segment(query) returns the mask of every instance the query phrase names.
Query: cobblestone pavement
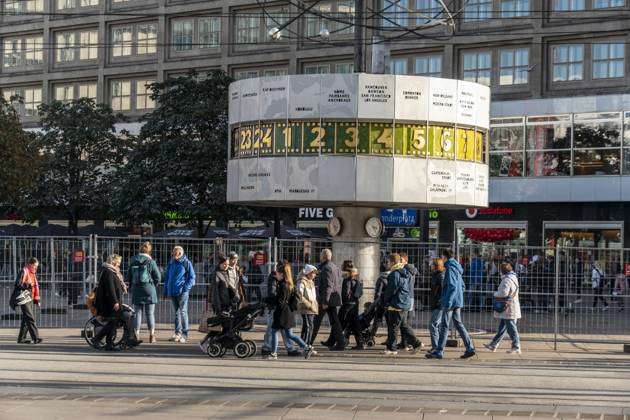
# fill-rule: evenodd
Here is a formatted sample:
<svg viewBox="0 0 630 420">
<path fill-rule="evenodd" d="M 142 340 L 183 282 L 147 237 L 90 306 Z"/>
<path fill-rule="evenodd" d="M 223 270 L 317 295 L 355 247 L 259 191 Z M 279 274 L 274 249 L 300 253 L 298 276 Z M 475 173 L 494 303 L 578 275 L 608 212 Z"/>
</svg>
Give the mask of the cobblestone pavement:
<svg viewBox="0 0 630 420">
<path fill-rule="evenodd" d="M 458 358 L 461 349 L 450 349 L 445 360 L 437 361 L 406 353 L 393 358 L 381 356 L 380 347 L 364 352 L 333 353 L 322 351 L 310 360 L 283 356 L 277 361 L 268 361 L 256 356 L 250 359 L 238 359 L 229 353 L 221 359 L 212 359 L 202 353 L 196 344 L 202 336 L 196 332 L 186 345 L 166 342 L 169 332 L 162 331 L 158 343 L 123 352 L 107 353 L 91 350 L 74 330 L 44 330 L 45 343 L 41 345 L 19 345 L 15 343 L 16 330 L 0 330 L 0 420 L 42 419 L 141 418 L 189 418 L 358 419 L 496 419 L 533 418 L 630 420 L 630 355 L 623 353 L 620 345 L 560 343 L 559 351 L 553 351 L 551 343 L 524 340 L 524 353 L 516 356 L 480 351 L 475 358 L 463 361 Z M 247 334 L 260 341 L 260 332 Z"/>
</svg>

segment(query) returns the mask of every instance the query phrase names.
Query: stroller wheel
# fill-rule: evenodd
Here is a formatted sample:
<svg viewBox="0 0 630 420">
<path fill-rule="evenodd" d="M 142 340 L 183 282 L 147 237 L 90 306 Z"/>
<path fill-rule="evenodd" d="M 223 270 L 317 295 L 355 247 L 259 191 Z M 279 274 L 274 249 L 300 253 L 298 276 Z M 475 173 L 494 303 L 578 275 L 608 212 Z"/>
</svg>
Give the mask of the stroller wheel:
<svg viewBox="0 0 630 420">
<path fill-rule="evenodd" d="M 238 343 L 237 343 L 234 348 L 234 354 L 239 358 L 244 358 L 249 357 L 249 356 L 251 349 L 247 342 L 243 341 L 242 341 Z"/>
<path fill-rule="evenodd" d="M 254 342 L 250 340 L 246 340 L 244 341 L 249 347 L 249 352 L 248 357 L 251 357 L 255 355 L 257 350 L 257 346 L 256 346 L 255 342 Z"/>
<path fill-rule="evenodd" d="M 207 350 L 208 356 L 215 358 L 222 357 L 225 353 L 225 349 L 220 345 L 216 343 L 213 343 L 208 345 Z"/>
<path fill-rule="evenodd" d="M 375 341 L 372 339 L 368 340 L 367 339 L 366 345 L 369 347 L 373 347 L 375 345 Z"/>
</svg>

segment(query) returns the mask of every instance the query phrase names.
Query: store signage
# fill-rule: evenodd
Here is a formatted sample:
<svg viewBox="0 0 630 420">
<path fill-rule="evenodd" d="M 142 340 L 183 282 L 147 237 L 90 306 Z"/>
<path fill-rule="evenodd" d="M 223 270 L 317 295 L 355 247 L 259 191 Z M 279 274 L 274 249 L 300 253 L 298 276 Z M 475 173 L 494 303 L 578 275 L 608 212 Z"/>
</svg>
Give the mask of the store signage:
<svg viewBox="0 0 630 420">
<path fill-rule="evenodd" d="M 509 216 L 513 215 L 513 208 L 507 208 L 497 207 L 495 208 L 487 208 L 479 209 L 469 208 L 465 210 L 466 216 L 471 219 L 475 218 L 478 216 Z"/>
<path fill-rule="evenodd" d="M 381 218 L 382 222 L 386 225 L 395 226 L 413 226 L 417 225 L 418 219 L 418 214 L 417 210 L 413 209 L 381 209 Z"/>
<path fill-rule="evenodd" d="M 439 219 L 439 211 L 435 210 L 429 210 L 429 219 L 431 220 L 435 220 Z"/>
<path fill-rule="evenodd" d="M 630 264 L 626 263 L 625 265 L 624 263 L 624 269 L 625 275 L 626 277 L 630 277 Z"/>
<path fill-rule="evenodd" d="M 298 218 L 301 220 L 327 220 L 333 218 L 333 208 L 299 208 L 298 213 Z"/>
</svg>

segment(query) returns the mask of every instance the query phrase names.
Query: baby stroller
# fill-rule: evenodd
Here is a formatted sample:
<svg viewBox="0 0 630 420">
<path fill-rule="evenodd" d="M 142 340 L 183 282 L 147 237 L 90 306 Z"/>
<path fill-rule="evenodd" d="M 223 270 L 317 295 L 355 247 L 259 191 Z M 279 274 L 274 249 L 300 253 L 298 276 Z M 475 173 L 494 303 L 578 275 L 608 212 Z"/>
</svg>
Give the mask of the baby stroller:
<svg viewBox="0 0 630 420">
<path fill-rule="evenodd" d="M 82 335 L 89 346 L 97 350 L 104 350 L 106 346 L 106 335 L 103 329 L 107 327 L 110 321 L 115 321 L 114 328 L 110 333 L 111 334 L 114 348 L 118 350 L 125 350 L 130 348 L 127 343 L 129 337 L 125 328 L 125 324 L 123 318 L 114 317 L 110 318 L 97 316 L 92 316 L 85 324 Z M 123 311 L 130 313 L 132 318 L 136 312 L 130 306 L 123 304 Z"/>
<path fill-rule="evenodd" d="M 233 350 L 234 354 L 239 358 L 253 357 L 257 350 L 256 344 L 250 340 L 243 340 L 240 335 L 240 331 L 247 331 L 251 330 L 255 319 L 264 312 L 265 306 L 259 303 L 253 304 L 237 310 L 211 317 L 208 320 L 208 327 L 216 330 L 210 330 L 200 344 L 201 349 L 211 357 L 215 358 L 224 356 L 227 350 Z"/>
<path fill-rule="evenodd" d="M 372 324 L 380 310 L 381 310 L 380 305 L 376 303 L 371 303 L 369 308 L 357 317 L 357 330 L 360 331 L 361 341 L 368 347 L 373 347 L 375 344 L 375 338 L 376 328 L 374 328 Z"/>
</svg>

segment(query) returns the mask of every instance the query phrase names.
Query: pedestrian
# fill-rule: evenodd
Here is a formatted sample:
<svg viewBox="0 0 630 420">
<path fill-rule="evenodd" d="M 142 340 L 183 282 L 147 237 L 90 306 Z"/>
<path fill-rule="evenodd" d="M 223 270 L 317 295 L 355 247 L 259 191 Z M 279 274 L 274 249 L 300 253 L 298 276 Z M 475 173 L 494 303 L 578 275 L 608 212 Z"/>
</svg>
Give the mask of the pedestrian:
<svg viewBox="0 0 630 420">
<path fill-rule="evenodd" d="M 267 298 L 268 303 L 274 308 L 271 337 L 272 341 L 271 346 L 271 353 L 267 358 L 271 360 L 278 360 L 277 352 L 278 342 L 277 333 L 283 329 L 287 338 L 295 343 L 302 349 L 304 357 L 307 359 L 312 355 L 312 347 L 306 343 L 299 337 L 293 335 L 291 330 L 295 325 L 295 312 L 298 307 L 298 299 L 295 293 L 291 270 L 289 265 L 281 264 L 275 272 L 275 276 L 277 283 L 276 294 Z"/>
<path fill-rule="evenodd" d="M 342 265 L 343 274 L 342 291 L 342 305 L 339 314 L 339 318 L 341 327 L 344 332 L 344 341 L 347 342 L 350 334 L 354 335 L 356 343 L 352 350 L 364 350 L 364 345 L 361 339 L 361 334 L 358 328 L 357 320 L 359 313 L 359 302 L 363 294 L 363 284 L 359 277 L 359 272 L 351 260 L 346 260 Z"/>
<path fill-rule="evenodd" d="M 39 266 L 39 262 L 34 256 L 28 260 L 26 264 L 18 274 L 9 303 L 11 308 L 16 310 L 19 305 L 21 312 L 21 318 L 20 327 L 17 339 L 17 343 L 22 344 L 38 344 L 43 341 L 39 335 L 39 331 L 37 327 L 33 309 L 33 304 L 40 306 L 40 295 L 39 286 L 36 275 Z M 27 340 L 27 332 L 30 336 L 31 340 Z"/>
<path fill-rule="evenodd" d="M 459 263 L 453 256 L 453 251 L 450 249 L 444 249 L 441 256 L 447 261 L 444 263 L 445 269 L 444 283 L 440 303 L 443 312 L 442 321 L 440 328 L 440 335 L 437 348 L 432 352 L 426 354 L 426 358 L 431 358 L 442 359 L 445 346 L 450 329 L 451 319 L 464 343 L 466 351 L 460 358 L 465 359 L 472 357 L 476 354 L 472 341 L 461 319 L 461 311 L 464 306 L 463 292 L 464 293 L 463 269 Z"/>
<path fill-rule="evenodd" d="M 521 311 L 519 299 L 519 280 L 510 263 L 504 263 L 500 265 L 501 277 L 501 282 L 497 290 L 494 294 L 494 298 L 504 303 L 502 311 L 497 311 L 496 306 L 492 315 L 500 320 L 497 333 L 490 343 L 484 345 L 489 351 L 495 352 L 507 331 L 512 341 L 512 346 L 506 352 L 520 354 L 521 352 L 519 335 L 517 327 L 517 322 L 521 317 Z"/>
<path fill-rule="evenodd" d="M 430 294 L 430 305 L 432 312 L 429 326 L 429 330 L 431 341 L 431 348 L 430 353 L 434 352 L 438 347 L 438 345 L 440 330 L 443 314 L 440 303 L 445 275 L 445 270 L 443 258 L 434 258 L 432 262 L 432 266 Z"/>
<path fill-rule="evenodd" d="M 374 299 L 369 312 L 374 312 L 374 317 L 371 330 L 371 336 L 375 338 L 385 313 L 384 293 L 387 286 L 387 281 L 390 271 L 385 260 L 381 265 L 380 272 L 375 285 L 374 294 Z M 384 341 L 383 345 L 387 345 Z"/>
<path fill-rule="evenodd" d="M 409 262 L 408 254 L 404 251 L 399 253 L 400 257 L 405 269 L 410 273 L 409 282 L 409 288 L 411 295 L 411 306 L 408 311 L 407 320 L 409 319 L 409 314 L 413 312 L 415 307 L 415 296 L 414 291 L 415 287 L 416 279 L 420 274 L 419 270 L 415 266 Z M 411 344 L 407 343 L 405 339 L 406 336 L 401 329 L 400 333 L 401 337 L 401 341 L 398 345 L 397 349 L 405 349 L 409 351 L 413 350 Z"/>
<path fill-rule="evenodd" d="M 125 345 L 129 347 L 135 347 L 142 343 L 135 335 L 133 320 L 133 311 L 123 304 L 123 297 L 128 290 L 123 278 L 120 268 L 122 257 L 116 254 L 111 254 L 103 265 L 99 278 L 95 294 L 95 305 L 98 316 L 107 319 L 107 324 L 97 333 L 93 339 L 94 343 L 100 343 L 104 337 L 106 340 L 105 350 L 113 351 L 120 349 L 115 347 L 114 343 L 117 325 L 119 321 L 123 322 L 126 338 Z"/>
<path fill-rule="evenodd" d="M 314 331 L 311 340 L 315 340 L 324 315 L 328 316 L 331 331 L 328 339 L 321 343 L 330 348 L 331 351 L 341 351 L 345 350 L 345 342 L 338 315 L 338 310 L 342 303 L 341 298 L 341 271 L 339 267 L 332 262 L 332 253 L 330 249 L 323 249 L 320 255 L 320 264 L 318 268 L 319 275 L 317 280 L 318 290 L 318 301 L 320 305 L 320 309 L 314 321 Z"/>
<path fill-rule="evenodd" d="M 241 275 L 241 271 L 239 261 L 239 255 L 233 251 L 228 254 L 229 264 L 228 266 L 229 284 L 230 287 L 237 291 L 239 300 L 239 305 L 243 305 L 245 302 L 245 298 L 244 287 Z"/>
<path fill-rule="evenodd" d="M 189 326 L 188 313 L 188 303 L 190 291 L 195 284 L 195 273 L 192 262 L 185 256 L 184 249 L 180 246 L 174 246 L 172 253 L 172 257 L 168 264 L 165 275 L 164 288 L 164 296 L 170 299 L 172 303 L 174 312 L 174 335 L 168 340 L 173 342 L 185 343 L 188 337 Z"/>
<path fill-rule="evenodd" d="M 400 330 L 404 341 L 412 346 L 413 354 L 422 348 L 422 344 L 416 337 L 413 331 L 407 324 L 407 318 L 409 310 L 411 306 L 412 294 L 410 287 L 410 281 L 411 273 L 405 269 L 405 266 L 399 254 L 393 253 L 388 256 L 388 262 L 390 273 L 388 277 L 384 298 L 386 310 L 385 314 L 388 330 L 388 335 L 384 354 L 389 355 L 395 355 L 398 353 L 396 347 L 398 330 Z"/>
<path fill-rule="evenodd" d="M 313 322 L 314 318 L 318 313 L 317 293 L 314 281 L 317 274 L 317 268 L 310 264 L 306 264 L 300 274 L 296 286 L 299 299 L 298 310 L 302 317 L 302 324 L 301 337 L 304 342 L 310 343 L 313 330 Z M 315 350 L 313 348 L 313 354 L 317 354 Z"/>
<path fill-rule="evenodd" d="M 622 312 L 624 309 L 624 297 L 626 294 L 628 287 L 627 280 L 625 274 L 622 269 L 621 264 L 617 264 L 616 267 L 615 283 L 613 289 L 613 294 L 614 295 L 619 307 L 619 312 Z"/>
<path fill-rule="evenodd" d="M 594 310 L 597 306 L 598 300 L 601 300 L 604 306 L 602 311 L 608 311 L 608 303 L 603 296 L 603 293 L 606 279 L 604 270 L 601 267 L 601 263 L 597 261 L 594 261 L 591 277 L 591 281 L 593 294 L 593 300 L 592 307 Z"/>
<path fill-rule="evenodd" d="M 144 313 L 149 331 L 149 343 L 156 343 L 155 330 L 155 306 L 158 302 L 157 293 L 157 286 L 160 282 L 161 278 L 161 273 L 156 263 L 151 256 L 152 246 L 151 242 L 147 241 L 141 244 L 138 254 L 131 259 L 127 273 L 127 282 L 130 286 L 132 298 L 132 302 L 135 313 L 134 326 L 135 336 L 139 338 L 143 314 Z"/>
<path fill-rule="evenodd" d="M 278 334 L 273 332 L 272 328 L 273 320 L 273 309 L 269 309 L 267 312 L 267 328 L 264 336 L 261 354 L 264 357 L 269 356 L 272 352 L 272 334 Z M 267 296 L 275 296 L 277 287 L 276 273 L 278 269 L 282 264 L 278 263 L 271 271 L 267 279 Z M 300 352 L 294 348 L 293 343 L 288 338 L 284 330 L 280 330 L 284 345 L 288 356 L 299 356 Z"/>
<path fill-rule="evenodd" d="M 217 258 L 217 266 L 214 273 L 214 277 L 212 281 L 212 288 L 213 310 L 216 315 L 223 317 L 222 328 L 222 334 L 226 334 L 231 330 L 232 324 L 232 319 L 230 314 L 238 308 L 239 300 L 237 292 L 230 284 L 229 273 L 229 260 L 224 255 L 220 253 Z"/>
</svg>

